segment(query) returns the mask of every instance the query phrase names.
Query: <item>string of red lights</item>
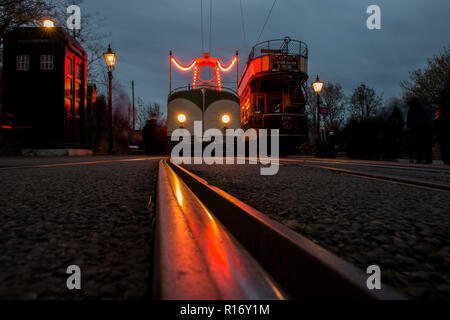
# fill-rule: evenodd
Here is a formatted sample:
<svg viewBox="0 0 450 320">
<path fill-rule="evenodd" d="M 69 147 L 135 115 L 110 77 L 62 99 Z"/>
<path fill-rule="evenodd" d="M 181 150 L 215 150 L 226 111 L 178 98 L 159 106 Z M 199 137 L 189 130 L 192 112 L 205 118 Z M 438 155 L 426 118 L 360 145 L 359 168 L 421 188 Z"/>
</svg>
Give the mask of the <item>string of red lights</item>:
<svg viewBox="0 0 450 320">
<path fill-rule="evenodd" d="M 200 77 L 200 74 L 209 67 L 214 69 L 215 73 L 214 80 L 217 90 L 221 91 L 222 84 L 221 80 L 220 71 L 227 72 L 231 70 L 236 63 L 238 59 L 236 55 L 231 62 L 227 66 L 223 66 L 219 58 L 213 58 L 209 56 L 209 53 L 204 53 L 202 57 L 198 58 L 194 58 L 191 64 L 186 66 L 177 61 L 175 57 L 171 56 L 171 62 L 180 70 L 185 72 L 189 71 L 194 68 L 193 84 L 193 88 L 196 89 L 200 85 L 207 83 L 211 83 L 211 80 L 205 80 Z"/>
</svg>

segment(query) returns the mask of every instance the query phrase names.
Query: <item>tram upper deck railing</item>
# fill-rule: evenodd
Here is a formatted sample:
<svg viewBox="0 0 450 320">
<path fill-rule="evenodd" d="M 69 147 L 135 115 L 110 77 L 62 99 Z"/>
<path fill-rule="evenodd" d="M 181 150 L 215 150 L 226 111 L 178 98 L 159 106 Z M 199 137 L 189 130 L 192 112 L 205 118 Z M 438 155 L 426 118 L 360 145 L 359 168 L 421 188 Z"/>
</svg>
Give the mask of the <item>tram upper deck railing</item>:
<svg viewBox="0 0 450 320">
<path fill-rule="evenodd" d="M 267 55 L 298 55 L 308 59 L 308 48 L 306 43 L 297 40 L 293 40 L 287 37 L 284 39 L 269 40 L 267 41 L 261 42 L 255 45 L 250 52 L 247 64 L 256 58 Z"/>
<path fill-rule="evenodd" d="M 222 86 L 220 90 L 218 90 L 213 86 L 203 85 L 199 85 L 195 88 L 191 85 L 186 85 L 188 86 L 184 86 L 173 89 L 172 90 L 169 94 L 169 97 L 173 94 L 178 92 L 195 90 L 199 90 L 203 88 L 209 90 L 214 90 L 227 92 L 237 96 L 237 92 L 234 89 Z"/>
</svg>

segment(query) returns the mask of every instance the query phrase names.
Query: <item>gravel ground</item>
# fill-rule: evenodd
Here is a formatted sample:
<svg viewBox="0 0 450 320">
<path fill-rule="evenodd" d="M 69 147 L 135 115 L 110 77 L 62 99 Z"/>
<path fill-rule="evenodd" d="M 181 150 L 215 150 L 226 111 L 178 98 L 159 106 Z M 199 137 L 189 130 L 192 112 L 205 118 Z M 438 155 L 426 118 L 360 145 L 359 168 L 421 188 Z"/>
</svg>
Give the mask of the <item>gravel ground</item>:
<svg viewBox="0 0 450 320">
<path fill-rule="evenodd" d="M 0 274 L 0 299 L 129 299 L 150 297 L 150 268 L 153 213 L 147 209 L 149 198 L 154 195 L 158 160 L 144 160 L 146 161 L 116 162 L 39 168 L 5 169 L 0 170 Z M 126 158 L 91 157 L 87 158 L 33 159 L 17 159 L 16 164 L 23 165 L 62 162 L 97 161 Z M 81 268 L 82 280 L 82 290 L 68 290 L 66 286 L 68 275 L 65 271 L 69 265 L 77 265 Z M 0 167 L 11 166 L 11 159 L 0 159 Z"/>
<path fill-rule="evenodd" d="M 438 192 L 395 184 L 334 173 L 324 169 L 283 165 L 276 176 L 261 176 L 257 165 L 185 165 L 185 167 L 208 181 L 275 219 L 283 223 L 339 256 L 364 270 L 370 265 L 375 264 L 379 265 L 382 271 L 382 282 L 390 285 L 410 297 L 424 299 L 450 299 L 450 198 L 448 192 Z"/>
</svg>

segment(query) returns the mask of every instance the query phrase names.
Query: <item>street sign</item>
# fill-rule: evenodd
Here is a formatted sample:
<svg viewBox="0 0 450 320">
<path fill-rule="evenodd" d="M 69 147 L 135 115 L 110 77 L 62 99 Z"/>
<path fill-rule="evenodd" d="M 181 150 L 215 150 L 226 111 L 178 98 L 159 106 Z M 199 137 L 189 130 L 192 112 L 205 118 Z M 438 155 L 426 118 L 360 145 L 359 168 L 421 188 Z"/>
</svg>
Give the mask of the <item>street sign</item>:
<svg viewBox="0 0 450 320">
<path fill-rule="evenodd" d="M 322 108 L 319 108 L 319 113 L 324 115 L 328 115 L 328 108 L 324 107 L 320 107 Z"/>
</svg>

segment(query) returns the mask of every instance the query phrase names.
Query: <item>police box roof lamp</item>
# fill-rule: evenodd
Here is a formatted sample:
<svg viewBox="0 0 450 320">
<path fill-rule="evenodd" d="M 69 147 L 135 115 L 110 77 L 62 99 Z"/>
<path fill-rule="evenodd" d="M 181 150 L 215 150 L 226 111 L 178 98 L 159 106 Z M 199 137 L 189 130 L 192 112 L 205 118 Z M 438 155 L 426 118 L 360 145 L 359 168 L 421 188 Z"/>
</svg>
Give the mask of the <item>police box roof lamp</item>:
<svg viewBox="0 0 450 320">
<path fill-rule="evenodd" d="M 51 28 L 55 27 L 54 21 L 53 21 L 49 19 L 45 19 L 44 21 L 43 19 L 43 27 L 47 28 Z"/>
<path fill-rule="evenodd" d="M 116 55 L 112 50 L 110 45 L 109 44 L 108 51 L 104 53 L 104 58 L 109 71 L 111 71 L 114 69 L 116 62 Z"/>
</svg>

